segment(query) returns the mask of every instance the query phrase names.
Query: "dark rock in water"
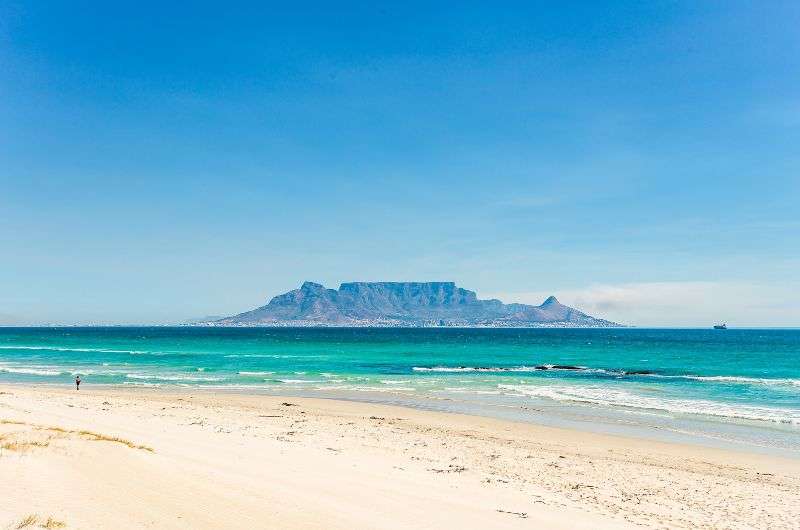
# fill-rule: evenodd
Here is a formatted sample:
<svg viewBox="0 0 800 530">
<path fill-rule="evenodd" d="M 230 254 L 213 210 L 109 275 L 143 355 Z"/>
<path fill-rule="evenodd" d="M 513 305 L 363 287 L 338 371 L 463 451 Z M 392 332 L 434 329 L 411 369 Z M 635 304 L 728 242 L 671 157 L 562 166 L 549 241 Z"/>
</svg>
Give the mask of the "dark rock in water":
<svg viewBox="0 0 800 530">
<path fill-rule="evenodd" d="M 535 367 L 538 370 L 569 370 L 578 371 L 585 370 L 584 367 L 569 365 L 540 365 Z"/>
<path fill-rule="evenodd" d="M 562 304 L 552 295 L 539 306 L 520 304 L 505 304 L 498 300 L 478 300 L 476 293 L 456 286 L 454 282 L 359 282 L 343 283 L 338 290 L 325 288 L 321 283 L 305 282 L 300 288 L 275 297 L 266 305 L 244 313 L 206 323 L 212 325 L 258 326 L 357 326 L 432 327 L 442 326 L 471 327 L 619 327 L 616 323 L 592 317 Z"/>
<path fill-rule="evenodd" d="M 655 374 L 655 372 L 650 370 L 634 370 L 632 371 L 623 371 L 624 375 L 651 375 Z"/>
</svg>

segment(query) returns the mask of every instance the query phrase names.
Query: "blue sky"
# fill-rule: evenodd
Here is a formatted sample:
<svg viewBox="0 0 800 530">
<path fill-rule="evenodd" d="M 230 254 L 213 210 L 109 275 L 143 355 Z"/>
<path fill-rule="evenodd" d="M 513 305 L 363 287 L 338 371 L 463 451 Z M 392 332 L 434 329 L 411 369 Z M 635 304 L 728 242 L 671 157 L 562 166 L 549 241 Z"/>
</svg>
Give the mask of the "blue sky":
<svg viewBox="0 0 800 530">
<path fill-rule="evenodd" d="M 248 309 L 309 279 L 330 285 L 353 280 L 453 280 L 483 296 L 537 303 L 548 293 L 602 316 L 640 325 L 706 325 L 713 319 L 740 325 L 800 326 L 800 21 L 798 2 L 619 2 L 411 3 L 379 7 L 344 2 L 293 7 L 259 2 L 111 5 L 107 2 L 9 2 L 0 5 L 0 323 L 169 322 Z"/>
</svg>

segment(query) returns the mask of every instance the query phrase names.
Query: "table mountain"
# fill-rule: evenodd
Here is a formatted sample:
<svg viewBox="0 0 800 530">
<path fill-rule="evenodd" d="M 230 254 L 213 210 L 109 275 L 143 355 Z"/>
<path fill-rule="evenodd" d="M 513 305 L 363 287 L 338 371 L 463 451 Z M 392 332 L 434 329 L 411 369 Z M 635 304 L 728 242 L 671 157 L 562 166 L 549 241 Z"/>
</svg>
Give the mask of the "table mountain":
<svg viewBox="0 0 800 530">
<path fill-rule="evenodd" d="M 476 293 L 456 286 L 454 282 L 354 282 L 341 284 L 338 290 L 326 288 L 322 285 L 307 281 L 299 288 L 273 298 L 267 305 L 233 316 L 206 323 L 208 325 L 233 326 L 385 326 L 408 327 L 433 326 L 498 327 L 615 327 L 619 324 L 593 317 L 560 303 L 553 295 L 538 306 L 514 303 L 507 305 L 496 299 L 482 300 L 477 298 Z"/>
</svg>

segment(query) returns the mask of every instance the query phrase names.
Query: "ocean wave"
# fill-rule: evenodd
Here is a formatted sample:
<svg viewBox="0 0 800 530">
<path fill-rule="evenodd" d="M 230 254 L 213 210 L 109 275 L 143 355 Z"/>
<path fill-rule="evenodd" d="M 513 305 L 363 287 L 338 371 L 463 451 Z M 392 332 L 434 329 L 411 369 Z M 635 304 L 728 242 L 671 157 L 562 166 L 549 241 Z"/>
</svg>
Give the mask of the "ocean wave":
<svg viewBox="0 0 800 530">
<path fill-rule="evenodd" d="M 161 353 L 136 350 L 125 350 L 101 348 L 83 348 L 60 346 L 12 346 L 5 345 L 0 346 L 0 350 L 23 350 L 46 351 L 76 352 L 115 353 L 140 354 L 150 354 Z"/>
<path fill-rule="evenodd" d="M 112 376 L 125 375 L 126 372 L 118 370 L 97 370 L 86 368 L 69 368 L 68 372 L 72 375 L 91 376 Z"/>
<path fill-rule="evenodd" d="M 2 366 L 0 368 L 0 372 L 6 373 L 31 375 L 48 376 L 58 376 L 63 375 L 63 372 L 55 370 L 42 368 L 18 367 L 12 367 Z"/>
<path fill-rule="evenodd" d="M 272 371 L 241 371 L 237 372 L 239 375 L 248 376 L 257 376 L 272 375 L 276 372 Z"/>
<path fill-rule="evenodd" d="M 336 390 L 342 390 L 360 392 L 377 392 L 384 393 L 411 392 L 415 391 L 415 389 L 411 387 L 391 387 L 391 388 L 375 386 L 340 385 L 331 385 L 318 387 L 315 390 L 325 391 Z"/>
<path fill-rule="evenodd" d="M 263 358 L 280 359 L 284 359 L 295 358 L 296 356 L 291 355 L 269 354 L 227 354 L 223 356 L 226 358 Z"/>
<path fill-rule="evenodd" d="M 263 384 L 215 384 L 203 385 L 203 389 L 228 390 L 251 390 L 255 389 L 262 390 L 275 390 L 275 385 Z"/>
<path fill-rule="evenodd" d="M 434 390 L 434 392 L 439 393 L 463 393 L 467 394 L 488 395 L 497 395 L 503 393 L 498 390 L 483 390 L 467 387 L 446 387 L 441 390 Z"/>
<path fill-rule="evenodd" d="M 144 380 L 171 381 L 211 382 L 216 382 L 224 380 L 224 378 L 220 377 L 201 376 L 181 375 L 140 374 L 134 373 L 129 373 L 124 376 L 129 379 Z"/>
<path fill-rule="evenodd" d="M 676 399 L 637 395 L 623 390 L 597 387 L 514 385 L 500 384 L 498 388 L 516 393 L 518 395 L 551 399 L 556 401 L 581 403 L 637 409 L 652 410 L 674 413 L 701 415 L 738 419 L 755 420 L 800 425 L 800 411 L 796 410 L 748 405 L 737 405 L 705 400 Z"/>
<path fill-rule="evenodd" d="M 83 367 L 65 366 L 60 367 L 56 366 L 18 366 L 0 365 L 0 372 L 32 375 L 49 376 L 70 375 L 75 376 L 79 375 L 84 376 L 111 376 L 124 375 L 125 371 L 113 370 L 100 370 L 92 368 Z"/>
<path fill-rule="evenodd" d="M 687 375 L 685 376 L 678 376 L 686 379 L 707 382 L 713 382 L 739 384 L 778 386 L 800 387 L 800 379 L 784 378 L 759 378 L 740 376 L 701 376 Z"/>
<path fill-rule="evenodd" d="M 276 379 L 275 381 L 287 384 L 295 384 L 318 383 L 325 383 L 329 381 L 321 380 L 315 380 L 293 379 Z"/>
<path fill-rule="evenodd" d="M 412 367 L 412 371 L 419 372 L 463 373 L 471 372 L 494 373 L 505 373 L 534 372 L 557 371 L 587 373 L 607 374 L 614 375 L 625 375 L 627 372 L 585 367 L 587 366 L 552 364 L 543 364 L 532 366 L 516 366 L 504 367 L 482 366 L 440 366 L 424 367 L 416 366 Z M 638 374 L 646 372 L 630 372 Z"/>
<path fill-rule="evenodd" d="M 464 366 L 452 367 L 444 366 L 422 367 L 415 366 L 411 369 L 416 372 L 438 372 L 451 373 L 474 372 L 526 372 L 537 371 L 537 367 L 522 366 L 516 367 L 472 367 Z"/>
<path fill-rule="evenodd" d="M 418 366 L 411 367 L 414 372 L 465 373 L 475 372 L 488 373 L 509 373 L 558 371 L 597 375 L 618 378 L 633 377 L 686 380 L 710 383 L 740 384 L 794 387 L 800 387 L 800 379 L 792 378 L 763 378 L 742 376 L 677 374 L 667 374 L 659 373 L 653 370 L 633 369 L 617 369 L 595 368 L 577 365 L 542 364 L 533 366 L 496 367 L 488 366 L 432 366 L 428 367 Z"/>
<path fill-rule="evenodd" d="M 627 372 L 621 371 L 620 376 L 629 376 L 634 375 L 648 378 L 668 380 L 678 380 L 691 381 L 703 383 L 715 383 L 744 385 L 795 388 L 800 388 L 800 379 L 792 378 L 763 378 L 743 376 L 735 376 L 717 375 L 709 376 L 686 374 L 677 375 L 669 374 L 663 374 L 652 372 L 645 373 Z"/>
</svg>

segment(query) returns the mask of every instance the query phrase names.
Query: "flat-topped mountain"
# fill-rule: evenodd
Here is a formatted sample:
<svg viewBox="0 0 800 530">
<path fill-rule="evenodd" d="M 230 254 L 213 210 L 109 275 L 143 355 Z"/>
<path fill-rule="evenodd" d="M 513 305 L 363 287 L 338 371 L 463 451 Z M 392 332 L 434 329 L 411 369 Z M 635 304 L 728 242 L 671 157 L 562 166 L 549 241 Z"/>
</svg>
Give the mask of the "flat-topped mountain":
<svg viewBox="0 0 800 530">
<path fill-rule="evenodd" d="M 360 282 L 342 283 L 338 290 L 329 289 L 317 283 L 305 282 L 300 288 L 275 297 L 266 305 L 237 315 L 206 323 L 208 325 L 233 326 L 384 326 L 407 327 L 440 326 L 491 327 L 616 327 L 620 325 L 590 316 L 562 304 L 552 295 L 539 306 L 513 303 L 507 305 L 496 299 L 479 300 L 474 292 L 456 286 L 454 282 Z"/>
</svg>

